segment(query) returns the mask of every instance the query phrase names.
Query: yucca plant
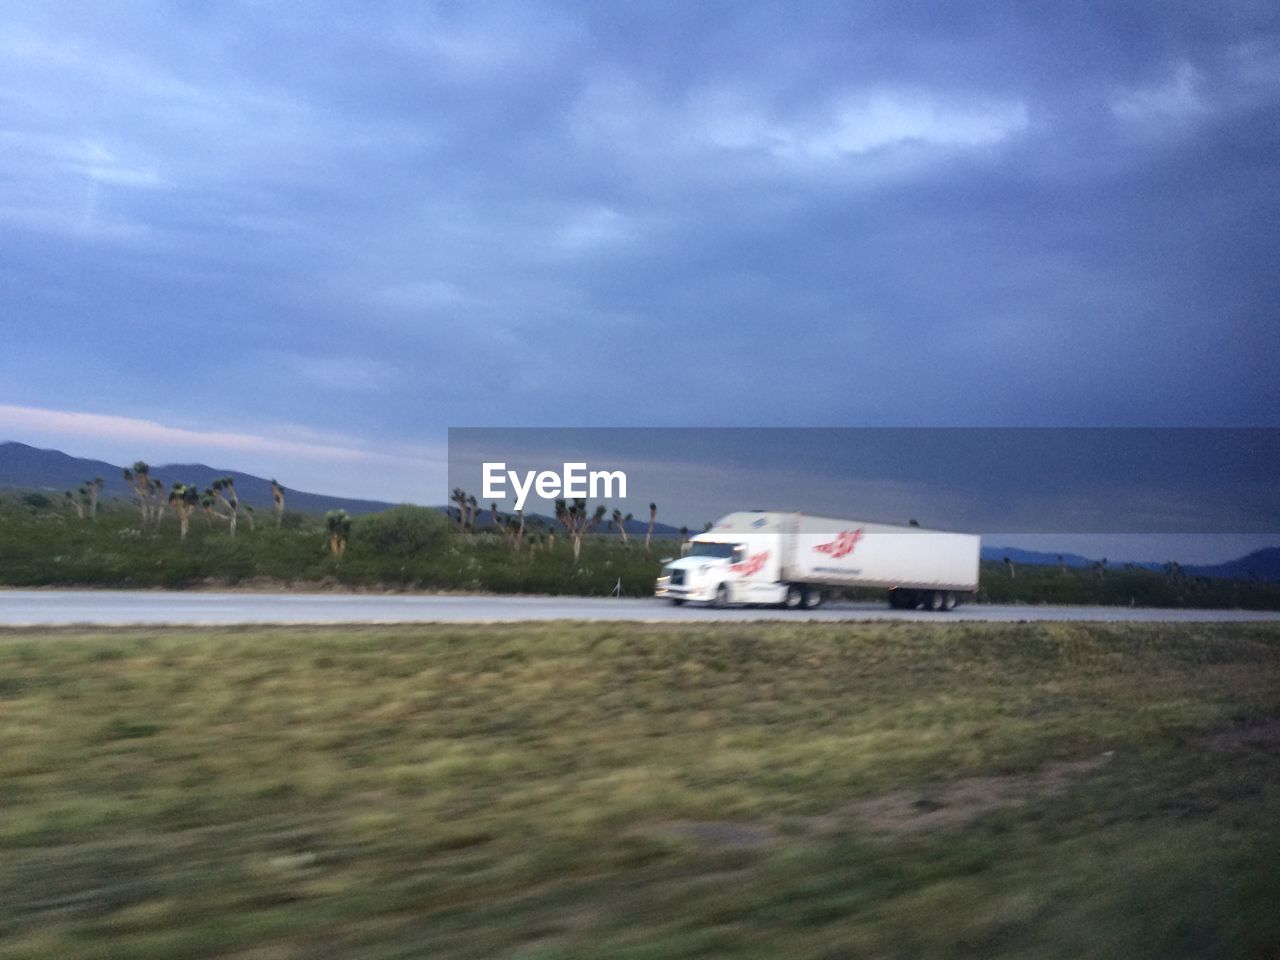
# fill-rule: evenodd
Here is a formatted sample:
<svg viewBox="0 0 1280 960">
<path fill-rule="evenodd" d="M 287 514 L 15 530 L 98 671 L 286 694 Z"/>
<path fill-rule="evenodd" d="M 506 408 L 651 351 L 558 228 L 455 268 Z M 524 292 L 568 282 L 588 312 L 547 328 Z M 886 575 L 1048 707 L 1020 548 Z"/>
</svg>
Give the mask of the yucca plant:
<svg viewBox="0 0 1280 960">
<path fill-rule="evenodd" d="M 456 504 L 458 511 L 457 516 L 458 528 L 460 532 L 465 532 L 467 526 L 466 522 L 467 504 L 467 494 L 461 487 L 455 487 L 452 491 L 450 498 L 452 502 Z"/>
<path fill-rule="evenodd" d="M 328 536 L 328 544 L 330 552 L 334 557 L 340 559 L 346 550 L 352 525 L 352 519 L 345 510 L 339 509 L 327 512 L 325 517 Z"/>
<path fill-rule="evenodd" d="M 149 465 L 143 461 L 136 461 L 131 469 L 126 467 L 123 471 L 123 478 L 133 491 L 139 500 L 142 523 L 144 528 L 148 521 L 154 518 L 158 521 L 159 517 L 155 499 L 157 494 L 155 483 L 151 479 L 149 473 Z"/>
<path fill-rule="evenodd" d="M 274 508 L 275 518 L 275 524 L 278 530 L 281 526 L 285 507 L 285 488 L 281 485 L 273 478 L 270 482 Z"/>
<path fill-rule="evenodd" d="M 633 516 L 629 513 L 624 516 L 620 509 L 615 508 L 612 513 L 612 522 L 619 532 L 623 542 L 624 547 L 629 545 L 629 539 L 625 524 L 632 520 Z"/>
<path fill-rule="evenodd" d="M 222 509 L 214 514 L 227 522 L 230 535 L 234 537 L 237 531 L 239 512 L 238 497 L 234 488 L 234 479 L 230 476 L 224 476 L 213 481 L 211 487 L 206 491 Z"/>
<path fill-rule="evenodd" d="M 71 490 L 65 491 L 65 501 L 69 507 L 75 511 L 79 519 L 84 519 L 85 515 L 84 502 L 84 488 L 82 487 L 79 492 L 80 496 L 74 495 Z"/>
<path fill-rule="evenodd" d="M 88 514 L 90 519 L 96 519 L 99 496 L 104 484 L 102 477 L 98 476 L 91 481 L 86 481 L 81 489 L 83 494 L 87 497 L 87 504 Z"/>
<path fill-rule="evenodd" d="M 171 488 L 168 495 L 168 503 L 173 509 L 179 520 L 180 532 L 180 540 L 185 540 L 188 534 L 190 518 L 196 508 L 200 503 L 200 495 L 196 484 L 174 483 Z"/>
</svg>

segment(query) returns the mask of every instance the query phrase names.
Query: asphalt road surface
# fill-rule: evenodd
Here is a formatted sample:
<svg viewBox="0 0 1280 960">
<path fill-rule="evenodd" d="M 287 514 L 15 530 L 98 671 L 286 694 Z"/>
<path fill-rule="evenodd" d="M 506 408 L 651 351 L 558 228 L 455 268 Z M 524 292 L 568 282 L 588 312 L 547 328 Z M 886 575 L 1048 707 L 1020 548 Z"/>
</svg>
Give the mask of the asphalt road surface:
<svg viewBox="0 0 1280 960">
<path fill-rule="evenodd" d="M 1113 607 L 1076 607 L 963 605 L 949 613 L 892 610 L 879 603 L 841 603 L 827 605 L 813 611 L 788 611 L 771 608 L 710 608 L 691 605 L 676 607 L 658 599 L 635 599 L 520 596 L 289 594 L 83 590 L 0 590 L 0 626 L 55 625 L 135 625 L 299 624 L 454 622 L 499 622 L 566 619 L 584 621 L 690 622 L 761 620 L 812 621 L 901 620 L 937 622 L 981 621 L 1241 622 L 1280 621 L 1280 611 L 1196 610 Z"/>
</svg>

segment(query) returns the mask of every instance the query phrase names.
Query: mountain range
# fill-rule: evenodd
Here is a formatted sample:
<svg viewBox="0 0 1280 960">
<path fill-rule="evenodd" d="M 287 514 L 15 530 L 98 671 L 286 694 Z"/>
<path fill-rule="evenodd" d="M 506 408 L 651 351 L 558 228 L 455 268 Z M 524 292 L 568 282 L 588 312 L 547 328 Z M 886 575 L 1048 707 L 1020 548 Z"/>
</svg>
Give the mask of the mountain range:
<svg viewBox="0 0 1280 960">
<path fill-rule="evenodd" d="M 1196 565 L 1183 565 L 1182 570 L 1186 575 L 1245 580 L 1280 581 L 1280 547 L 1269 547 L 1251 553 L 1237 559 L 1218 564 Z M 1089 568 L 1096 561 L 1078 555 L 1037 552 L 1018 548 L 994 546 L 982 546 L 981 557 L 983 561 L 1002 562 L 1006 557 L 1016 565 L 1045 566 L 1063 566 L 1074 569 Z M 1124 564 L 1109 564 L 1111 568 L 1128 566 L 1161 572 L 1165 567 L 1164 562 L 1150 561 Z"/>
<path fill-rule="evenodd" d="M 93 459 L 75 457 L 57 450 L 43 449 L 17 442 L 0 442 L 0 489 L 35 491 L 61 496 L 64 491 L 73 491 L 99 476 L 103 479 L 101 498 L 106 501 L 114 498 L 134 501 L 134 493 L 123 477 L 124 466 Z M 253 506 L 257 510 L 269 510 L 272 506 L 271 480 L 231 469 L 218 468 L 197 464 L 150 465 L 149 475 L 168 487 L 174 483 L 194 483 L 203 490 L 218 478 L 231 476 L 240 503 Z M 386 510 L 398 504 L 382 501 L 347 498 L 286 488 L 286 509 L 315 514 L 342 508 L 353 516 Z M 648 525 L 647 517 L 625 523 L 628 534 L 645 535 Z M 655 535 L 664 538 L 677 537 L 679 528 L 657 522 L 654 528 Z M 489 510 L 482 508 L 477 524 L 481 529 L 489 522 Z M 528 519 L 550 525 L 553 519 L 529 513 Z M 444 512 L 456 508 L 438 506 Z M 601 532 L 611 532 L 602 526 Z"/>
<path fill-rule="evenodd" d="M 56 450 L 41 449 L 17 442 L 1 442 L 0 447 L 0 489 L 31 490 L 61 495 L 64 490 L 75 491 L 84 483 L 98 477 L 103 479 L 102 499 L 134 499 L 133 491 L 123 478 L 124 466 L 91 459 L 75 457 Z M 215 468 L 202 464 L 168 464 L 150 467 L 149 475 L 163 482 L 167 488 L 174 483 L 196 483 L 202 490 L 219 477 L 230 476 L 233 480 L 240 503 L 268 510 L 273 506 L 270 480 L 230 469 Z M 353 515 L 382 511 L 396 505 L 388 502 L 331 496 L 286 488 L 287 509 L 313 513 L 343 508 Z"/>
<path fill-rule="evenodd" d="M 64 490 L 74 490 L 97 477 L 103 477 L 102 499 L 133 499 L 133 492 L 123 478 L 123 466 L 11 441 L 0 443 L 0 489 L 36 491 L 60 495 Z M 171 464 L 150 467 L 150 475 L 166 484 L 194 482 L 203 489 L 219 477 L 232 476 L 240 502 L 258 509 L 270 509 L 273 503 L 270 480 L 239 471 L 200 464 Z M 1187 575 L 1252 580 L 1280 581 L 1280 547 L 1273 546 L 1221 564 L 1183 566 Z M 286 508 L 314 514 L 341 508 L 353 515 L 384 511 L 396 505 L 391 502 L 350 498 L 286 489 Z M 1075 554 L 1045 553 L 1001 546 L 983 546 L 981 559 L 1001 563 L 1006 556 L 1016 565 L 1062 565 L 1072 568 L 1087 568 L 1095 561 Z M 643 536 L 647 526 L 647 517 L 626 523 L 627 533 Z M 679 528 L 660 523 L 655 525 L 655 535 L 665 538 L 676 537 Z M 1154 570 L 1164 569 L 1161 562 L 1132 563 L 1135 567 Z M 480 526 L 486 524 L 488 511 L 481 509 Z M 549 524 L 550 518 L 539 518 Z"/>
</svg>

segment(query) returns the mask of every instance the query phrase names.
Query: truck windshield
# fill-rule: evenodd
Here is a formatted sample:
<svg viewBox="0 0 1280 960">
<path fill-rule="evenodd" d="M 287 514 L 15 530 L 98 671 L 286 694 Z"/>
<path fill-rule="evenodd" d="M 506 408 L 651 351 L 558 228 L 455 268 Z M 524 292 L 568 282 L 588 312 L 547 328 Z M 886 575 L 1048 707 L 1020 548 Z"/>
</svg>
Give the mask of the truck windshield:
<svg viewBox="0 0 1280 960">
<path fill-rule="evenodd" d="M 728 543 L 699 542 L 695 541 L 691 545 L 688 556 L 723 558 L 733 559 L 736 547 L 734 544 Z"/>
</svg>

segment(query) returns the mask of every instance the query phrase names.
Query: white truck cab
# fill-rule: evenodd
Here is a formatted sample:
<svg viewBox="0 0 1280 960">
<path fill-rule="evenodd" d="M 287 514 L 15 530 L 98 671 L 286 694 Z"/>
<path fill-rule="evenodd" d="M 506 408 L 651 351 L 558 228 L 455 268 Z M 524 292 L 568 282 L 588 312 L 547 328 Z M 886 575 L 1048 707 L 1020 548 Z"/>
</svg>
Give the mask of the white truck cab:
<svg viewBox="0 0 1280 960">
<path fill-rule="evenodd" d="M 774 604 L 783 602 L 786 596 L 786 585 L 780 582 L 777 536 L 753 531 L 734 532 L 717 528 L 719 523 L 709 531 L 692 537 L 683 556 L 668 563 L 664 568 L 655 593 L 679 604 L 687 600 L 712 602 L 722 605 L 733 603 Z"/>
</svg>

